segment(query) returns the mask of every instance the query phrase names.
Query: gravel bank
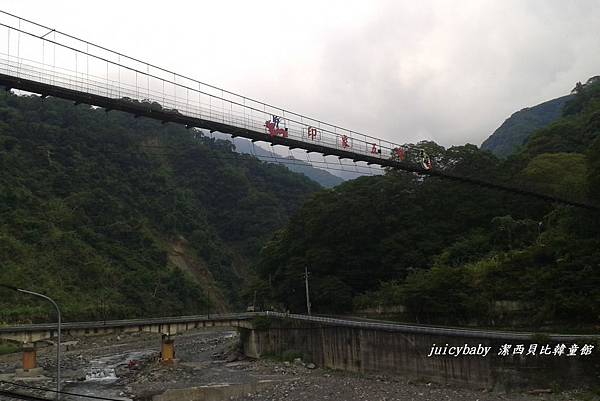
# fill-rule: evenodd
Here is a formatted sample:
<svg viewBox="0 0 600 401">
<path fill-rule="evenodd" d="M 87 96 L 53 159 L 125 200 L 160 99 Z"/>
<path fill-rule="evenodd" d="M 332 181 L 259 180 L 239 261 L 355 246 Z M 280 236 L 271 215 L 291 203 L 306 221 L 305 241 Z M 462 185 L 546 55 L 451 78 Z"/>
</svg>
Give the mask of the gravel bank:
<svg viewBox="0 0 600 401">
<path fill-rule="evenodd" d="M 452 400 L 495 401 L 500 400 L 533 401 L 600 400 L 598 396 L 573 392 L 554 394 L 543 393 L 535 394 L 519 393 L 507 394 L 466 389 L 429 383 L 415 383 L 398 376 L 362 375 L 324 369 L 297 360 L 293 362 L 283 362 L 268 360 L 246 360 L 235 352 L 237 340 L 237 334 L 231 331 L 188 332 L 176 337 L 176 356 L 179 362 L 169 367 L 159 363 L 160 335 L 141 333 L 126 335 L 68 339 L 68 348 L 64 355 L 63 370 L 65 379 L 70 381 L 64 388 L 70 392 L 136 399 L 148 399 L 169 389 L 209 386 L 226 384 L 232 386 L 262 382 L 271 382 L 257 391 L 247 393 L 236 399 L 243 400 L 289 401 L 320 400 L 350 401 L 359 400 L 403 401 L 414 400 Z M 91 367 L 109 360 L 117 378 L 106 382 L 92 382 L 84 380 Z M 0 374 L 3 379 L 16 380 L 8 377 L 20 363 L 21 354 L 0 356 Z M 50 346 L 39 351 L 39 363 L 51 377 L 55 367 L 54 354 L 55 348 Z M 29 384 L 52 389 L 55 384 L 49 377 Z M 53 394 L 43 392 L 32 392 L 51 399 Z"/>
</svg>

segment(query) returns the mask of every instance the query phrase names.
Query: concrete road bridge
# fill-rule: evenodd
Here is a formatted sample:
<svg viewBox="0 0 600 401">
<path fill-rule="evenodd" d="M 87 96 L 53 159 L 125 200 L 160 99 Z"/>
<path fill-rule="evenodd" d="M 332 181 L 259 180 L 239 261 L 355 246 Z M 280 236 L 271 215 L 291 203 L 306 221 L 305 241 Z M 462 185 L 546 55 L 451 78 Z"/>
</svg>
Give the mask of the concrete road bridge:
<svg viewBox="0 0 600 401">
<path fill-rule="evenodd" d="M 593 349 L 600 341 L 600 334 L 583 335 L 504 331 L 395 323 L 355 318 L 313 316 L 266 311 L 261 312 L 219 314 L 88 322 L 74 322 L 62 324 L 63 332 L 74 337 L 141 332 L 161 334 L 161 359 L 163 363 L 174 363 L 176 335 L 187 331 L 220 328 L 233 328 L 239 331 L 242 350 L 247 357 L 258 358 L 264 355 L 276 355 L 291 351 L 302 354 L 304 359 L 329 368 L 361 372 L 383 372 L 480 387 L 513 387 L 525 384 L 543 385 L 550 378 L 566 385 L 588 381 L 593 384 L 600 373 L 600 353 Z M 50 323 L 12 326 L 0 326 L 0 339 L 15 341 L 23 344 L 23 371 L 36 370 L 36 342 L 53 339 L 57 333 L 57 325 Z M 575 354 L 569 357 L 566 353 L 576 347 Z M 501 351 L 509 345 L 508 352 L 504 356 Z M 534 354 L 526 357 L 524 353 L 533 350 Z M 460 350 L 467 354 L 455 355 Z M 577 351 L 587 349 L 590 353 Z"/>
<path fill-rule="evenodd" d="M 336 317 L 314 316 L 267 311 L 253 312 L 150 318 L 119 320 L 76 322 L 62 323 L 62 333 L 74 337 L 139 332 L 147 332 L 173 336 L 190 330 L 205 329 L 220 327 L 255 329 L 254 324 L 256 318 L 271 318 L 284 321 L 304 322 L 322 325 L 377 330 L 409 334 L 424 334 L 454 337 L 505 340 L 527 340 L 541 333 L 529 332 L 505 331 L 396 323 L 366 319 Z M 57 323 L 44 323 L 9 326 L 0 326 L 0 339 L 18 342 L 24 344 L 37 342 L 57 337 Z M 564 334 L 544 334 L 549 340 L 566 342 L 586 339 L 600 335 Z"/>
</svg>

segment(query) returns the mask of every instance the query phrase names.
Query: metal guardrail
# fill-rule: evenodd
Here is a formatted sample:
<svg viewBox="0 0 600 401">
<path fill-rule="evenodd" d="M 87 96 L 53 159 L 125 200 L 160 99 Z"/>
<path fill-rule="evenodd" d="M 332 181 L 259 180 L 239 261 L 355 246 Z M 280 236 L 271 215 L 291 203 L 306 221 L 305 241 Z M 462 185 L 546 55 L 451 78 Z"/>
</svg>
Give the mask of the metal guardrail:
<svg viewBox="0 0 600 401">
<path fill-rule="evenodd" d="M 328 325 L 362 328 L 367 329 L 393 331 L 407 333 L 450 336 L 508 340 L 531 340 L 534 336 L 543 335 L 552 341 L 574 341 L 593 338 L 600 338 L 600 334 L 588 334 L 578 335 L 547 333 L 502 331 L 473 329 L 464 329 L 439 326 L 422 326 L 416 325 L 372 322 L 368 322 L 326 317 L 301 315 L 299 314 L 288 314 L 268 311 L 264 313 L 268 316 L 320 323 Z"/>
<path fill-rule="evenodd" d="M 164 109 L 176 112 L 180 115 L 233 126 L 242 129 L 263 132 L 267 131 L 266 123 L 271 121 L 279 133 L 270 133 L 276 136 L 283 135 L 295 140 L 383 160 L 390 158 L 394 149 L 402 145 L 351 130 L 240 95 L 190 78 L 55 30 L 49 32 L 47 27 L 0 10 L 0 71 L 9 76 L 32 80 L 62 88 L 98 95 L 113 99 L 127 99 L 133 102 L 155 102 Z M 419 152 L 420 150 L 406 147 L 407 151 Z"/>
<path fill-rule="evenodd" d="M 213 321 L 250 320 L 257 317 L 271 317 L 279 319 L 286 319 L 316 323 L 324 325 L 389 331 L 403 333 L 474 338 L 506 340 L 530 340 L 538 335 L 543 335 L 551 341 L 578 341 L 586 339 L 600 338 L 600 334 L 583 334 L 579 335 L 547 333 L 502 331 L 436 326 L 425 326 L 397 323 L 356 321 L 347 319 L 284 313 L 269 311 L 263 312 L 254 312 L 234 313 L 210 315 L 195 315 L 175 317 L 140 319 L 117 320 L 102 322 L 76 322 L 63 324 L 63 330 L 76 329 L 86 329 L 120 327 L 128 327 L 146 325 L 186 323 Z M 56 324 L 32 324 L 26 325 L 0 327 L 0 333 L 29 332 L 52 330 L 56 328 Z"/>
<path fill-rule="evenodd" d="M 190 78 L 60 32 L 0 10 L 0 84 L 8 88 L 64 98 L 75 102 L 94 105 L 152 118 L 247 138 L 253 141 L 261 141 L 294 149 L 299 149 L 363 163 L 392 168 L 500 190 L 593 210 L 600 210 L 598 205 L 561 198 L 520 188 L 455 174 L 442 169 L 432 168 L 429 158 L 419 146 L 396 143 L 347 129 L 245 97 Z"/>
<path fill-rule="evenodd" d="M 134 319 L 103 321 L 73 322 L 62 324 L 63 330 L 69 330 L 120 327 L 128 327 L 144 325 L 188 323 L 208 321 L 245 320 L 251 319 L 265 312 L 250 312 L 246 313 L 212 314 L 210 316 L 204 315 L 195 315 L 174 317 Z M 56 330 L 56 324 L 50 323 L 48 324 L 45 323 L 41 324 L 34 324 L 11 326 L 0 326 L 0 333 L 15 332 L 30 332 L 52 330 Z"/>
</svg>

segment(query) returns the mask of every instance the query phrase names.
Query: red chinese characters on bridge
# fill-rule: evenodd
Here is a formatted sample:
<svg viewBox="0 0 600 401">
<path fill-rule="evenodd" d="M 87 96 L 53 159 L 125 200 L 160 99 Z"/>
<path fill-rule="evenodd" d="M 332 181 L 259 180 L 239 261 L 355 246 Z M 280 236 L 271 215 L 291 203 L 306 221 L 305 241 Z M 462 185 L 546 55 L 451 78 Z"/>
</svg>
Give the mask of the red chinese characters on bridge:
<svg viewBox="0 0 600 401">
<path fill-rule="evenodd" d="M 344 148 L 350 148 L 351 146 L 350 142 L 349 141 L 349 137 L 346 135 L 342 135 L 341 138 L 341 146 Z"/>
<path fill-rule="evenodd" d="M 269 120 L 265 122 L 265 126 L 267 129 L 271 137 L 277 136 L 281 136 L 285 138 L 289 137 L 288 136 L 288 132 L 287 128 L 279 128 L 280 117 L 276 116 L 272 116 L 272 121 Z"/>
<path fill-rule="evenodd" d="M 400 161 L 404 161 L 405 157 L 405 150 L 401 147 L 397 148 L 395 148 L 394 151 L 395 155 L 397 156 Z"/>
</svg>

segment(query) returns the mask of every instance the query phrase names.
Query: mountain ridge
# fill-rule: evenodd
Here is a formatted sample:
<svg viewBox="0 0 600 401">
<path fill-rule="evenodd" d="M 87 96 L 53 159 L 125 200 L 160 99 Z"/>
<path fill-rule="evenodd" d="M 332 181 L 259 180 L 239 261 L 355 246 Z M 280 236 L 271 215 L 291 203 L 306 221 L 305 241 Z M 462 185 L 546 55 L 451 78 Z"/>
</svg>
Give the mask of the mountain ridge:
<svg viewBox="0 0 600 401">
<path fill-rule="evenodd" d="M 527 107 L 515 112 L 500 125 L 481 145 L 481 149 L 490 151 L 499 157 L 507 157 L 517 152 L 525 143 L 533 132 L 539 129 L 547 126 L 558 119 L 562 114 L 563 107 L 574 95 L 566 95 L 546 101 L 531 107 Z"/>
<path fill-rule="evenodd" d="M 211 134 L 217 138 L 231 142 L 234 146 L 236 152 L 254 156 L 263 161 L 275 164 L 279 164 L 287 168 L 291 171 L 302 174 L 326 188 L 331 188 L 336 186 L 350 178 L 344 178 L 337 172 L 331 172 L 321 168 L 315 167 L 308 162 L 303 161 L 291 156 L 281 156 L 268 151 L 260 146 L 247 139 L 239 137 L 233 138 L 227 134 L 215 132 Z M 286 162 L 278 159 L 286 159 L 291 161 Z"/>
</svg>

